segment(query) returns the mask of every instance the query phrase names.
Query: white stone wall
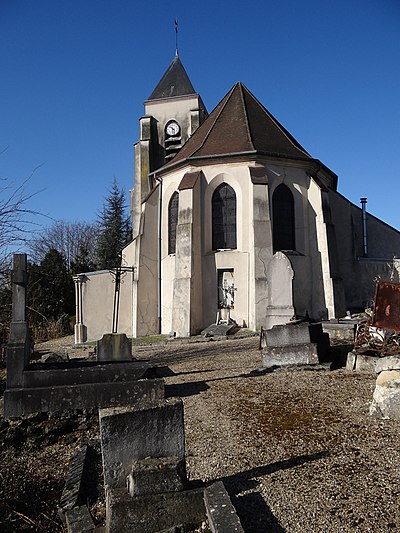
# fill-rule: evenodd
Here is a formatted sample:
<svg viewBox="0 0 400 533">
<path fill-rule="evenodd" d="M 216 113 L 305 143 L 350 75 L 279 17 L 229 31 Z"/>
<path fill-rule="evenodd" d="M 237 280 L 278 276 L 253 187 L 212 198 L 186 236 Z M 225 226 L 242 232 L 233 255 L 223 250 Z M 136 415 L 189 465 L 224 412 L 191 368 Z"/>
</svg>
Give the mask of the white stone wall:
<svg viewBox="0 0 400 533">
<path fill-rule="evenodd" d="M 85 329 L 85 336 L 87 341 L 100 340 L 104 333 L 111 333 L 113 321 L 113 303 L 115 287 L 112 275 L 107 271 L 99 271 L 84 274 L 82 284 L 82 323 Z M 133 305 L 132 292 L 132 285 L 133 273 L 127 272 L 123 278 L 123 283 L 121 284 L 119 313 L 118 332 L 123 332 L 130 336 L 132 335 L 132 309 Z"/>
</svg>

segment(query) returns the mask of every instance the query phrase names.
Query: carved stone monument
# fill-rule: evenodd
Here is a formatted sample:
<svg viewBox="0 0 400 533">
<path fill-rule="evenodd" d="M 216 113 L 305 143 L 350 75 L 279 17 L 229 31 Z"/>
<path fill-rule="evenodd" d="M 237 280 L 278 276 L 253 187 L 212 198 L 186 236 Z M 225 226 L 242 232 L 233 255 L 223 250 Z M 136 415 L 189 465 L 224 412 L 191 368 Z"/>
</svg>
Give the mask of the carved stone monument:
<svg viewBox="0 0 400 533">
<path fill-rule="evenodd" d="M 293 282 L 294 272 L 290 261 L 284 253 L 280 252 L 276 252 L 271 259 L 268 265 L 267 275 L 268 283 L 268 300 L 266 312 L 266 329 L 270 329 L 275 325 L 288 323 L 295 314 L 293 303 Z"/>
</svg>

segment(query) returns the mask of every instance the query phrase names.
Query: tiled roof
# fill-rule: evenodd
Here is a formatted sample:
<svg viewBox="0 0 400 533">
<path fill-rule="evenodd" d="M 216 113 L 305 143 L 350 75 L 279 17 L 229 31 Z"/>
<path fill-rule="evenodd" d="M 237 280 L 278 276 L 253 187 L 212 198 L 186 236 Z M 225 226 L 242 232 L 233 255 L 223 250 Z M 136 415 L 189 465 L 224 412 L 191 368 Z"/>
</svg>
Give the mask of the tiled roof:
<svg viewBox="0 0 400 533">
<path fill-rule="evenodd" d="M 185 159 L 251 152 L 285 158 L 308 160 L 312 158 L 306 151 L 291 135 L 265 108 L 243 84 L 238 82 L 220 102 L 209 116 L 168 165 Z"/>
<path fill-rule="evenodd" d="M 174 59 L 158 84 L 148 99 L 151 100 L 181 96 L 196 94 L 192 84 L 180 60 L 178 55 L 175 55 Z"/>
</svg>

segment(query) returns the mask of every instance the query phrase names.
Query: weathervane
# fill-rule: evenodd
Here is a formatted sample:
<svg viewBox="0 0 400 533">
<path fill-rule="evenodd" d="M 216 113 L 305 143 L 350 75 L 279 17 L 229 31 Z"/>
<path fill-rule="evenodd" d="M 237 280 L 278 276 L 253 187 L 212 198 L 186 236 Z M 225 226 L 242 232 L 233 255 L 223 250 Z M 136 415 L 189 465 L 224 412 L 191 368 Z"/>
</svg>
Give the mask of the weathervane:
<svg viewBox="0 0 400 533">
<path fill-rule="evenodd" d="M 174 22 L 175 26 L 176 42 L 176 56 L 178 56 L 178 20 L 176 16 Z"/>
</svg>

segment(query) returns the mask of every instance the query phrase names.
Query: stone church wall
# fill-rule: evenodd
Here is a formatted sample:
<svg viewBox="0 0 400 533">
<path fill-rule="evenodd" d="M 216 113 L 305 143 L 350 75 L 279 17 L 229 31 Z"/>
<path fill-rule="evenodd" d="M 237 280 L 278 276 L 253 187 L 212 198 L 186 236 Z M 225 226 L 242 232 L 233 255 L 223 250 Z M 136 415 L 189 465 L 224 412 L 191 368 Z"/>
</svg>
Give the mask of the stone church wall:
<svg viewBox="0 0 400 533">
<path fill-rule="evenodd" d="M 400 257 L 400 232 L 368 213 L 367 214 L 367 257 L 363 257 L 362 210 L 338 193 L 332 191 L 329 196 L 332 209 L 332 216 L 336 230 L 341 273 L 345 290 L 346 302 L 348 309 L 361 309 L 373 301 L 377 279 L 391 279 L 396 282 L 398 278 L 397 261 L 393 261 L 394 257 Z"/>
</svg>

